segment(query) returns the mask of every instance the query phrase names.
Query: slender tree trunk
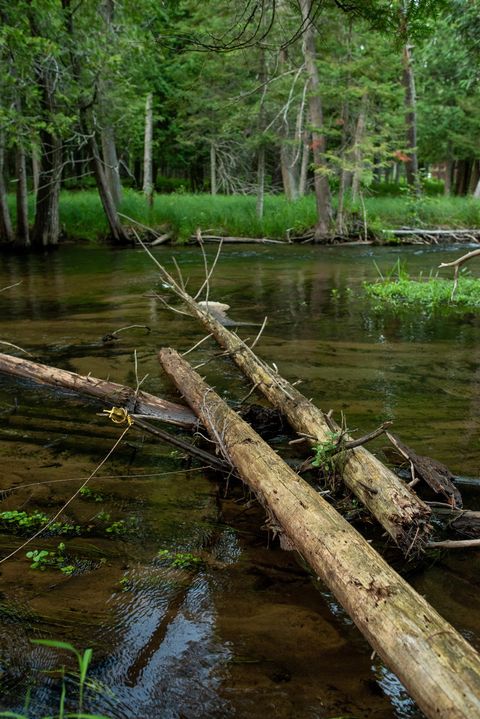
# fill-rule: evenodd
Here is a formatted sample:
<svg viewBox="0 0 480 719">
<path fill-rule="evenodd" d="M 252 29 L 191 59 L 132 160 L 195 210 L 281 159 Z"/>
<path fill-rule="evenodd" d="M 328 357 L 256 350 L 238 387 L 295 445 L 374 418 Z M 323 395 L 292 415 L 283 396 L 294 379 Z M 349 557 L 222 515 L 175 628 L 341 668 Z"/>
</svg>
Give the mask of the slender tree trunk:
<svg viewBox="0 0 480 719">
<path fill-rule="evenodd" d="M 103 158 L 106 178 L 113 201 L 117 208 L 122 200 L 122 187 L 120 179 L 119 164 L 115 140 L 115 135 L 113 127 L 108 123 L 102 130 L 101 137 Z"/>
<path fill-rule="evenodd" d="M 368 99 L 366 93 L 362 98 L 360 110 L 356 125 L 353 150 L 352 155 L 354 168 L 352 180 L 352 199 L 354 203 L 358 197 L 361 181 L 363 156 L 362 145 L 365 132 L 367 103 Z"/>
<path fill-rule="evenodd" d="M 480 178 L 478 181 L 474 192 L 473 195 L 475 199 L 480 199 Z"/>
<path fill-rule="evenodd" d="M 143 191 L 149 204 L 153 205 L 153 188 L 152 165 L 153 124 L 153 94 L 149 92 L 146 99 L 145 112 L 144 154 Z"/>
<path fill-rule="evenodd" d="M 472 161 L 472 163 L 468 191 L 469 195 L 474 193 L 480 178 L 480 165 L 479 160 L 476 159 Z"/>
<path fill-rule="evenodd" d="M 452 193 L 452 185 L 454 166 L 454 162 L 450 157 L 446 162 L 445 171 L 444 194 L 448 196 Z"/>
<path fill-rule="evenodd" d="M 213 140 L 210 144 L 210 185 L 211 195 L 214 196 L 217 194 L 217 173 L 216 152 L 216 148 Z"/>
<path fill-rule="evenodd" d="M 299 184 L 298 189 L 298 196 L 301 197 L 305 196 L 306 192 L 308 175 L 308 171 L 310 152 L 310 146 L 309 141 L 308 134 L 306 131 L 304 134 L 302 150 L 302 156 L 300 172 Z"/>
<path fill-rule="evenodd" d="M 40 164 L 38 154 L 37 146 L 33 146 L 31 161 L 32 165 L 32 176 L 33 192 L 35 199 L 38 192 L 39 187 L 40 169 Z"/>
<path fill-rule="evenodd" d="M 405 164 L 407 184 L 414 189 L 418 195 L 420 190 L 418 171 L 417 138 L 416 97 L 414 72 L 412 61 L 412 46 L 407 42 L 403 48 L 403 81 L 405 97 L 406 146 L 409 159 Z"/>
<path fill-rule="evenodd" d="M 125 229 L 120 221 L 116 207 L 112 197 L 110 191 L 106 178 L 96 139 L 92 134 L 89 140 L 89 147 L 92 159 L 91 158 L 92 167 L 96 182 L 100 198 L 109 226 L 111 240 L 116 244 L 128 244 L 130 239 Z"/>
<path fill-rule="evenodd" d="M 13 243 L 14 239 L 14 234 L 12 226 L 10 213 L 7 196 L 4 173 L 4 157 L 5 153 L 3 136 L 0 133 L 0 243 Z"/>
<path fill-rule="evenodd" d="M 323 131 L 323 111 L 320 93 L 320 81 L 316 61 L 315 30 L 311 21 L 312 13 L 312 0 L 300 0 L 302 19 L 305 27 L 303 35 L 303 51 L 309 83 L 310 96 L 309 101 L 309 114 L 312 127 L 312 147 L 314 166 L 314 179 L 317 213 L 317 222 L 315 228 L 315 239 L 321 239 L 329 234 L 332 216 L 330 189 L 327 174 L 327 167 L 324 157 L 326 149 L 326 140 Z"/>
<path fill-rule="evenodd" d="M 29 247 L 30 243 L 28 214 L 28 196 L 27 185 L 26 162 L 25 152 L 23 146 L 19 144 L 16 149 L 16 175 L 17 179 L 16 196 L 16 216 L 17 220 L 16 235 L 15 243 L 19 246 Z"/>
<path fill-rule="evenodd" d="M 258 151 L 257 166 L 257 192 L 256 213 L 258 218 L 263 218 L 264 213 L 265 167 L 265 148 L 262 143 Z"/>
</svg>

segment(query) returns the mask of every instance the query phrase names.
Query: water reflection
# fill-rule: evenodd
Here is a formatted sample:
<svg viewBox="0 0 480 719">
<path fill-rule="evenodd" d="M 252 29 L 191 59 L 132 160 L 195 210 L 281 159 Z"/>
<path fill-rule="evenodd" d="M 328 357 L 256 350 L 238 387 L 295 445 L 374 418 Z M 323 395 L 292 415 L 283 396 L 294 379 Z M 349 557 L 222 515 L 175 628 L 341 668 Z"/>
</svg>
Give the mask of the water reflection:
<svg viewBox="0 0 480 719">
<path fill-rule="evenodd" d="M 371 666 L 369 648 L 329 592 L 318 588 L 289 555 L 266 547 L 262 514 L 239 497 L 225 497 L 202 472 L 192 472 L 168 449 L 132 433 L 96 487 L 105 497 L 100 508 L 81 500 L 71 507 L 70 520 L 87 527 L 101 509 L 115 521 L 134 516 L 139 531 L 119 537 L 89 535 L 65 540 L 73 553 L 101 563 L 98 569 L 68 578 L 29 570 L 24 554 L 1 567 L 2 589 L 0 707 L 20 711 L 30 678 L 64 661 L 55 652 L 30 648 L 28 638 L 48 636 L 95 648 L 92 675 L 108 691 L 90 694 L 89 709 L 115 717 L 262 717 L 267 713 L 279 718 L 351 715 L 382 718 L 419 716 L 396 679 L 381 665 Z M 420 453 L 435 456 L 463 474 L 478 476 L 479 374 L 478 367 L 479 321 L 475 315 L 460 319 L 432 317 L 419 313 L 378 313 L 363 298 L 362 283 L 376 276 L 373 258 L 382 272 L 406 255 L 412 274 L 439 264 L 451 251 L 386 248 L 228 248 L 224 249 L 212 283 L 211 298 L 231 303 L 230 315 L 240 321 L 261 323 L 266 314 L 270 320 L 258 346 L 259 353 L 291 380 L 302 379 L 302 391 L 327 409 L 346 412 L 349 426 L 366 432 L 385 419 L 394 419 L 396 432 Z M 22 283 L 1 295 L 0 337 L 37 352 L 36 359 L 127 384 L 135 384 L 134 350 L 148 391 L 176 399 L 176 392 L 160 372 L 155 355 L 162 344 L 186 350 L 205 335 L 193 319 L 171 314 L 151 296 L 160 287 L 157 273 L 140 250 L 113 252 L 101 249 L 70 247 L 48 256 L 5 257 L 0 270 L 0 286 Z M 115 440 L 115 431 L 96 416 L 97 407 L 0 377 L 0 408 L 10 410 L 16 397 L 17 412 L 4 416 L 0 437 L 0 452 L 4 469 L 3 488 L 88 475 Z M 415 578 L 418 589 L 477 645 L 480 623 L 474 590 L 476 560 L 448 557 Z M 2 500 L 1 510 L 18 506 L 52 512 L 68 498 L 71 485 L 59 483 L 22 489 Z M 249 385 L 223 357 L 204 366 L 207 380 L 230 399 L 247 394 Z M 159 565 L 156 555 L 164 547 L 201 554 L 206 563 L 200 572 L 173 571 Z M 37 717 L 58 705 L 59 682 L 43 677 L 32 692 L 32 711 Z M 174 251 L 191 288 L 201 283 L 204 265 L 195 247 Z M 102 336 L 128 324 L 147 324 L 152 332 L 125 332 L 113 347 L 102 344 Z M 192 355 L 193 361 L 209 360 L 217 347 L 209 340 Z M 16 538 L 1 535 L 2 555 L 15 546 Z M 158 248 L 158 258 L 170 266 L 172 249 Z M 245 337 L 252 332 L 245 326 L 238 331 Z"/>
</svg>

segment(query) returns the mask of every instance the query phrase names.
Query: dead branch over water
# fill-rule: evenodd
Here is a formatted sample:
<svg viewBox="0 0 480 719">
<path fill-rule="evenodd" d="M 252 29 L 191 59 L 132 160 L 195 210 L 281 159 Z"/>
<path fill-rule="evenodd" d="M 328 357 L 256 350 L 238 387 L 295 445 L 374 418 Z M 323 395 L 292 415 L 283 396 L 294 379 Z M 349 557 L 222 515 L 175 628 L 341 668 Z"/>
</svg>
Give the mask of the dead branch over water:
<svg viewBox="0 0 480 719">
<path fill-rule="evenodd" d="M 375 650 L 403 683 L 412 697 L 427 716 L 442 719 L 472 719 L 480 717 L 480 656 L 449 624 L 388 565 L 359 533 L 354 529 L 312 488 L 290 469 L 270 447 L 210 388 L 178 353 L 170 349 L 163 349 L 159 356 L 161 364 L 201 420 L 228 460 L 234 464 L 243 480 L 255 493 L 270 517 L 270 523 L 281 535 L 284 548 L 296 549 L 331 590 Z"/>
</svg>

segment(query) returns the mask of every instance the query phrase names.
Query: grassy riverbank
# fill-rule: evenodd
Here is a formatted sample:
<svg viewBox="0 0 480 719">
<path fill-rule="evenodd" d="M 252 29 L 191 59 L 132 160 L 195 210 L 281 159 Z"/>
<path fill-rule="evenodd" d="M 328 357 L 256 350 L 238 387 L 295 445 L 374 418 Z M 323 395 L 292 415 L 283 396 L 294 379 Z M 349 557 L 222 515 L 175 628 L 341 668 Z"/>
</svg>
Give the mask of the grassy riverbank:
<svg viewBox="0 0 480 719">
<path fill-rule="evenodd" d="M 285 239 L 289 230 L 292 235 L 300 235 L 312 228 L 316 222 L 315 198 L 311 195 L 289 203 L 284 196 L 266 196 L 264 217 L 260 220 L 256 215 L 256 198 L 251 196 L 212 196 L 205 194 L 180 194 L 157 195 L 152 209 L 148 208 L 143 194 L 126 189 L 120 209 L 122 213 L 151 227 L 171 230 L 173 238 L 182 241 L 187 239 L 199 227 L 204 231 L 235 236 Z M 480 228 L 480 202 L 470 197 L 449 197 L 438 196 L 416 199 L 405 197 L 366 197 L 364 203 L 355 208 L 353 217 L 359 224 L 366 217 L 368 227 L 381 237 L 381 230 L 406 226 L 412 227 L 471 228 Z M 107 226 L 97 191 L 62 191 L 60 205 L 61 223 L 67 237 L 97 240 L 107 233 Z"/>
</svg>

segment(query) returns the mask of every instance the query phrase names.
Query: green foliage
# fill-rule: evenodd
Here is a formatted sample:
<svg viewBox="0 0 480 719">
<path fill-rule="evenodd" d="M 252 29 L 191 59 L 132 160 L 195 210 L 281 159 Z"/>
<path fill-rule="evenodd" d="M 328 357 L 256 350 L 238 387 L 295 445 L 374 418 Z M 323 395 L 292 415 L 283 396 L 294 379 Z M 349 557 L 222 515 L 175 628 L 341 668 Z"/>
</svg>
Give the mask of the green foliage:
<svg viewBox="0 0 480 719">
<path fill-rule="evenodd" d="M 0 512 L 0 527 L 5 531 L 11 531 L 17 533 L 24 533 L 28 531 L 37 530 L 46 525 L 49 521 L 49 517 L 38 510 L 31 513 L 25 511 L 12 510 Z M 52 534 L 62 535 L 81 534 L 81 529 L 80 525 L 74 525 L 67 522 L 55 521 L 48 526 L 48 532 Z"/>
<path fill-rule="evenodd" d="M 335 474 L 336 466 L 335 462 L 338 455 L 342 450 L 342 443 L 341 441 L 343 434 L 340 430 L 338 431 L 329 431 L 327 434 L 327 439 L 313 446 L 315 454 L 312 465 L 321 469 L 325 477 L 330 477 Z"/>
<path fill-rule="evenodd" d="M 43 571 L 49 568 L 59 569 L 63 574 L 70 575 L 74 573 L 75 569 L 75 565 L 68 562 L 67 558 L 65 554 L 66 547 L 64 543 L 60 543 L 55 551 L 43 550 L 39 550 L 35 549 L 27 552 L 26 556 L 31 562 L 31 568 Z"/>
<path fill-rule="evenodd" d="M 96 515 L 95 519 L 104 525 L 103 529 L 107 535 L 121 537 L 132 533 L 138 530 L 138 521 L 136 517 L 129 517 L 126 519 L 111 521 L 111 516 L 108 512 L 102 511 Z"/>
<path fill-rule="evenodd" d="M 169 566 L 175 568 L 191 570 L 200 568 L 203 564 L 203 560 L 199 557 L 191 553 L 172 552 L 172 551 L 166 549 L 158 551 L 157 556 L 160 560 Z"/>
<path fill-rule="evenodd" d="M 365 283 L 364 288 L 368 297 L 375 301 L 375 308 L 379 310 L 383 308 L 393 308 L 397 311 L 404 309 L 419 309 L 444 313 L 460 313 L 480 310 L 480 281 L 469 277 L 460 276 L 457 288 L 452 299 L 453 279 L 446 279 L 435 277 L 411 279 L 404 267 L 400 270 L 396 265 L 389 275 L 374 283 Z"/>
<path fill-rule="evenodd" d="M 80 497 L 85 500 L 94 502 L 99 503 L 104 501 L 104 498 L 102 494 L 93 490 L 89 486 L 85 486 L 80 489 L 79 494 Z"/>
</svg>

